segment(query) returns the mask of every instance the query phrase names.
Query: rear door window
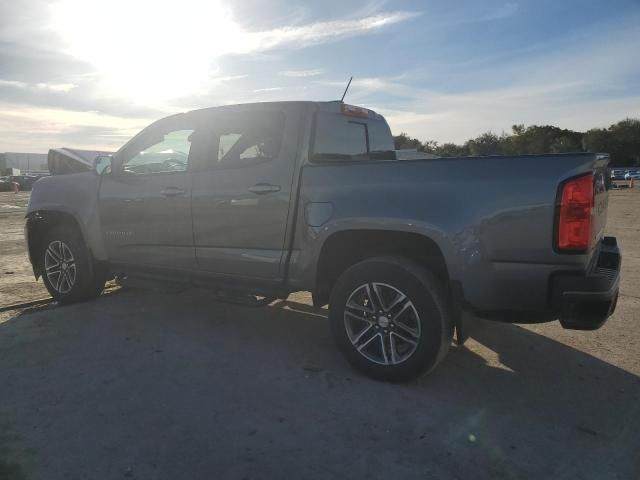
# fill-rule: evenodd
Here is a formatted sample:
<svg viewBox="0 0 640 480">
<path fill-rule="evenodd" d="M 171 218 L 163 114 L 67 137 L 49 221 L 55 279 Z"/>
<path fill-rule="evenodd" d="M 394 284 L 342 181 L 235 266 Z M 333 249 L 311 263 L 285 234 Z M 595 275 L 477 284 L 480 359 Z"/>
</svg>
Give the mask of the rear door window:
<svg viewBox="0 0 640 480">
<path fill-rule="evenodd" d="M 213 151 L 210 155 L 210 166 L 219 166 L 223 167 L 244 166 L 276 158 L 279 154 L 282 140 L 284 125 L 284 114 L 280 112 L 248 112 L 242 113 L 222 115 L 213 121 Z"/>
</svg>

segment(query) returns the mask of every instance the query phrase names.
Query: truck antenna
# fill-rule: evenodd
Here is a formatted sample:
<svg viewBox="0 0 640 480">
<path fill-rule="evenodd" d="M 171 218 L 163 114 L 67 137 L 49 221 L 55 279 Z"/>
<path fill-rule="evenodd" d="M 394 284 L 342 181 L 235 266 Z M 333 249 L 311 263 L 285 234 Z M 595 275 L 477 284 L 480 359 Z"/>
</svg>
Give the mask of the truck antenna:
<svg viewBox="0 0 640 480">
<path fill-rule="evenodd" d="M 346 87 L 340 102 L 343 103 L 344 99 L 351 84 L 353 77 L 351 76 Z"/>
</svg>

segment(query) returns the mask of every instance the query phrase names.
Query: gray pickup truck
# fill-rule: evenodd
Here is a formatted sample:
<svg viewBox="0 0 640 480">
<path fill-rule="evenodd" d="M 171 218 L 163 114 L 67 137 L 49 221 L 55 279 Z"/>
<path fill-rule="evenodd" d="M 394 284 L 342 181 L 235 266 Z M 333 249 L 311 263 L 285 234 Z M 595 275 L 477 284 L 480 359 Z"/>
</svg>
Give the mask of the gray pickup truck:
<svg viewBox="0 0 640 480">
<path fill-rule="evenodd" d="M 391 132 L 383 117 L 370 110 L 337 102 L 279 102 L 218 107 L 174 115 L 151 124 L 111 156 L 98 157 L 94 171 L 47 177 L 36 182 L 30 201 L 25 230 L 29 254 L 36 278 L 42 276 L 49 293 L 60 303 L 72 303 L 97 297 L 108 279 L 138 278 L 204 285 L 220 296 L 282 298 L 295 291 L 311 291 L 315 306 L 329 305 L 329 320 L 338 347 L 355 367 L 376 379 L 405 380 L 434 368 L 448 350 L 455 332 L 458 342 L 465 341 L 464 314 L 520 324 L 558 319 L 565 328 L 595 330 L 612 314 L 617 301 L 621 257 L 614 237 L 604 236 L 608 197 L 607 155 L 582 153 L 535 156 L 403 159 L 394 149 Z"/>
</svg>

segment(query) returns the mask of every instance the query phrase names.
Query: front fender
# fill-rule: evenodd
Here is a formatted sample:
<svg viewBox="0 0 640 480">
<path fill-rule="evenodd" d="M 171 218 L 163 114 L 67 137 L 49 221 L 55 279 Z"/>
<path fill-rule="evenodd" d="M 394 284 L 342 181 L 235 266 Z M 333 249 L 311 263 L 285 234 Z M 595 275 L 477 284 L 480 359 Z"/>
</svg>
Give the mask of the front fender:
<svg viewBox="0 0 640 480">
<path fill-rule="evenodd" d="M 27 217 L 31 217 L 37 213 L 42 214 L 49 212 L 58 212 L 71 216 L 77 224 L 85 242 L 95 259 L 100 260 L 107 260 L 106 251 L 102 237 L 98 208 L 98 196 L 100 184 L 100 177 L 91 171 L 76 174 L 58 175 L 42 178 L 35 183 L 30 199 L 27 211 Z"/>
</svg>

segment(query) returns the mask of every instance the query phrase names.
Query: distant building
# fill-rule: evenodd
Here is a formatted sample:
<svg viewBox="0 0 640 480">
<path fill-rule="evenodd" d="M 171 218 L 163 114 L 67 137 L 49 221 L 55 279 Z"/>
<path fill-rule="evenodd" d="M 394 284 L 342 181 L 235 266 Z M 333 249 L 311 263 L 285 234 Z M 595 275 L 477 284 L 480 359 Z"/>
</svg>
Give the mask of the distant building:
<svg viewBox="0 0 640 480">
<path fill-rule="evenodd" d="M 48 171 L 47 160 L 47 154 L 25 153 L 18 153 L 6 152 L 4 153 L 0 153 L 0 172 L 8 168 L 15 168 L 20 169 L 21 172 L 34 171 Z"/>
</svg>

